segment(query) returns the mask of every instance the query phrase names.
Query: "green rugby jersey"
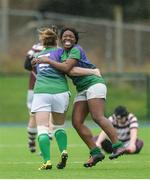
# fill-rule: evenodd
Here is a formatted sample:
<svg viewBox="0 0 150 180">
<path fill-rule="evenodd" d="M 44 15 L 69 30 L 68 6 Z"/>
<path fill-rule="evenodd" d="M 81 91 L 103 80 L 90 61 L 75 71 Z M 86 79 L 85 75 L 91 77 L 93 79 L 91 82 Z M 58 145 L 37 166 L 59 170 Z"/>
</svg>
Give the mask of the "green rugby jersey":
<svg viewBox="0 0 150 180">
<path fill-rule="evenodd" d="M 39 64 L 36 66 L 37 72 L 37 77 L 36 82 L 34 88 L 34 93 L 42 93 L 55 94 L 64 92 L 69 91 L 69 90 L 66 78 L 64 73 L 61 72 L 54 68 L 48 64 L 46 64 L 42 63 L 44 64 Z M 61 62 L 60 57 L 61 55 L 63 50 L 60 48 L 45 48 L 44 50 L 39 53 L 38 53 L 36 57 L 39 57 L 46 56 L 53 60 Z"/>
<path fill-rule="evenodd" d="M 79 45 L 75 45 L 70 51 L 64 51 L 62 55 L 61 56 L 61 60 L 64 61 L 68 59 L 76 59 L 78 61 L 77 66 L 80 67 L 85 68 L 89 68 L 93 69 L 96 68 L 87 58 L 84 51 L 83 50 Z M 98 83 L 102 83 L 105 84 L 105 82 L 103 78 L 95 75 L 87 75 L 83 76 L 69 76 L 72 80 L 74 84 L 75 85 L 78 92 L 88 89 L 91 86 Z"/>
</svg>

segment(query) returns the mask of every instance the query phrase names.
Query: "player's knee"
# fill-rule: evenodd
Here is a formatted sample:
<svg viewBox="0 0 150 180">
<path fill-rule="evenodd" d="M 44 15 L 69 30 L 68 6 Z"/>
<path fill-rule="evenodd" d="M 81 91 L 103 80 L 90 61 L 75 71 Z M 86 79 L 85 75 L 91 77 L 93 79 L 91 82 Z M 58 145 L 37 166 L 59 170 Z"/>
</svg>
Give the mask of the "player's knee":
<svg viewBox="0 0 150 180">
<path fill-rule="evenodd" d="M 35 113 L 33 113 L 30 111 L 29 113 L 30 117 L 35 118 Z"/>
<path fill-rule="evenodd" d="M 141 140 L 137 139 L 136 142 L 136 149 L 135 153 L 140 153 L 141 149 L 143 148 L 144 142 Z"/>
<path fill-rule="evenodd" d="M 94 113 L 91 115 L 93 120 L 97 123 L 99 124 L 99 123 L 104 121 L 105 119 L 104 115 L 102 115 L 98 113 L 94 114 Z"/>
<path fill-rule="evenodd" d="M 43 134 L 49 134 L 49 128 L 46 126 L 40 125 L 42 126 L 37 126 L 38 136 L 42 135 Z"/>
<path fill-rule="evenodd" d="M 106 139 L 101 143 L 101 145 L 103 150 L 108 153 L 112 153 L 113 151 L 112 144 L 110 140 Z"/>
<path fill-rule="evenodd" d="M 77 130 L 79 130 L 83 125 L 84 121 L 84 117 L 80 117 L 82 116 L 77 117 L 73 116 L 72 119 L 72 126 Z"/>
<path fill-rule="evenodd" d="M 72 121 L 72 125 L 76 130 L 80 129 L 81 125 L 78 121 Z"/>
<path fill-rule="evenodd" d="M 54 136 L 57 132 L 61 131 L 64 131 L 64 124 L 62 125 L 53 125 L 53 134 Z"/>
</svg>

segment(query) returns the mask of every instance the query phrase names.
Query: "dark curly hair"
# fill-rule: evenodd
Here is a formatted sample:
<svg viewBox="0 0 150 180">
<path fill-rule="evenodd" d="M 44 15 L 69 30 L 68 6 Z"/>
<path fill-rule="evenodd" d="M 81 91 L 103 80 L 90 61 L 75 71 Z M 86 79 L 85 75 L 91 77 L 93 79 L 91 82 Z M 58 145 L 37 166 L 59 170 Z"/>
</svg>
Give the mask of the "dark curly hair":
<svg viewBox="0 0 150 180">
<path fill-rule="evenodd" d="M 119 105 L 121 106 L 117 106 L 114 111 L 115 116 L 120 116 L 122 118 L 123 117 L 127 117 L 129 113 L 126 108 L 126 107 Z"/>
<path fill-rule="evenodd" d="M 77 44 L 79 39 L 79 33 L 76 31 L 77 30 L 71 27 L 65 27 L 61 29 L 60 34 L 60 39 L 61 39 L 65 31 L 69 30 L 70 31 L 74 34 L 76 40 L 75 44 Z"/>
</svg>

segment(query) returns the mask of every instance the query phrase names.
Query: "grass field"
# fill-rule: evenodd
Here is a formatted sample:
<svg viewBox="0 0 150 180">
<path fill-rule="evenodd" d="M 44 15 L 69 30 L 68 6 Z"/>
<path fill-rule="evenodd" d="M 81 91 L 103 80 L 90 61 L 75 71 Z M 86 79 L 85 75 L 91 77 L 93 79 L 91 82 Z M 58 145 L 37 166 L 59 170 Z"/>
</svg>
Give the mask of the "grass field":
<svg viewBox="0 0 150 180">
<path fill-rule="evenodd" d="M 28 150 L 27 145 L 27 141 L 26 130 L 25 126 L 1 126 L 0 129 L 0 179 L 37 179 L 134 179 L 150 179 L 150 145 L 149 141 L 150 133 L 150 127 L 145 128 L 141 127 L 139 130 L 139 137 L 143 139 L 145 144 L 143 149 L 139 155 L 125 155 L 115 160 L 109 160 L 107 155 L 103 162 L 99 163 L 95 167 L 87 169 L 83 167 L 83 163 L 87 160 L 89 154 L 87 148 L 76 133 L 73 128 L 69 127 L 67 128 L 68 138 L 68 149 L 69 157 L 67 167 L 63 170 L 57 170 L 56 165 L 58 161 L 58 156 L 59 154 L 57 145 L 54 138 L 52 144 L 52 160 L 53 166 L 52 170 L 46 171 L 37 171 L 38 167 L 41 165 L 42 159 L 38 154 L 39 150 L 35 154 L 31 154 Z M 98 128 L 93 128 L 92 130 L 95 135 L 99 132 Z"/>
<path fill-rule="evenodd" d="M 26 105 L 26 98 L 28 83 L 28 75 L 22 75 L 18 76 L 12 75 L 13 76 L 8 75 L 0 77 L 0 122 L 25 122 L 28 118 L 28 113 Z M 145 86 L 141 86 L 137 88 L 136 86 L 129 83 L 122 83 L 119 85 L 114 83 L 112 84 L 107 84 L 108 90 L 106 104 L 106 116 L 110 115 L 113 111 L 115 107 L 121 104 L 127 106 L 129 111 L 133 112 L 140 120 L 146 119 L 147 106 L 146 105 L 146 98 Z M 75 88 L 72 84 L 70 80 L 69 82 L 70 90 L 72 94 L 69 107 L 67 114 L 67 119 L 71 119 L 71 115 L 73 103 L 73 99 L 74 99 L 76 93 Z"/>
</svg>

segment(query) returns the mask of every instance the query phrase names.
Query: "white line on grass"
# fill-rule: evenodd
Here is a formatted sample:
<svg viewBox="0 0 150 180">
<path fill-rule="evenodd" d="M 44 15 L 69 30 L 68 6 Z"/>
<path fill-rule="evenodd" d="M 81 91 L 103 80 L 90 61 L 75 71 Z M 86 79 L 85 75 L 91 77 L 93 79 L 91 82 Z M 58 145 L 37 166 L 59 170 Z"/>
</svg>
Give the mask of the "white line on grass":
<svg viewBox="0 0 150 180">
<path fill-rule="evenodd" d="M 0 162 L 0 164 L 4 164 L 9 165 L 10 163 L 10 165 L 14 164 L 12 165 L 25 164 L 38 164 L 41 162 L 35 162 L 31 161 L 21 162 L 17 161 L 19 162 L 15 161 L 17 162 L 12 161 L 11 163 L 11 161 L 7 162 L 6 161 L 4 162 Z M 131 162 L 131 164 L 136 162 L 134 161 L 120 161 L 116 160 L 118 161 L 105 161 L 105 163 L 118 164 L 118 163 L 121 164 L 130 164 Z M 72 162 L 68 162 L 68 164 L 81 164 L 85 162 L 82 161 L 76 161 Z M 150 161 L 145 161 L 145 163 L 150 163 Z"/>
<path fill-rule="evenodd" d="M 14 144 L 16 145 L 12 144 L 0 144 L 0 148 L 11 148 L 9 147 L 14 148 L 22 148 L 27 147 L 27 144 Z M 68 144 L 68 147 L 83 147 L 86 145 L 82 144 Z M 53 147 L 57 147 L 58 146 L 54 144 Z"/>
</svg>

